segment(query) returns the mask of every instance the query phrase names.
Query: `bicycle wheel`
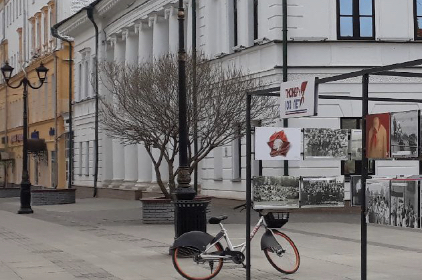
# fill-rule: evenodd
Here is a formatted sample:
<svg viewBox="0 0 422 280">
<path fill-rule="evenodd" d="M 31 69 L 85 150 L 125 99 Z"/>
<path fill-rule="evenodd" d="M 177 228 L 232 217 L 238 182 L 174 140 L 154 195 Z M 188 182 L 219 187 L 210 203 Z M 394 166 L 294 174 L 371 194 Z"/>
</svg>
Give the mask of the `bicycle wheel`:
<svg viewBox="0 0 422 280">
<path fill-rule="evenodd" d="M 220 271 L 223 265 L 223 260 L 222 258 L 210 260 L 205 260 L 200 257 L 201 252 L 199 249 L 192 247 L 179 247 L 174 250 L 172 259 L 173 261 L 173 265 L 180 275 L 187 279 L 192 280 L 207 280 L 212 278 L 216 276 Z M 212 248 L 207 251 L 207 254 L 211 254 L 219 255 L 223 250 L 222 246 L 218 243 Z"/>
<path fill-rule="evenodd" d="M 300 257 L 299 252 L 293 241 L 285 234 L 280 232 L 276 230 L 273 230 L 274 236 L 276 240 L 282 249 L 278 250 L 273 249 L 269 248 L 264 249 L 264 252 L 267 259 L 274 268 L 279 271 L 286 274 L 290 274 L 294 273 L 298 270 L 300 263 Z"/>
</svg>

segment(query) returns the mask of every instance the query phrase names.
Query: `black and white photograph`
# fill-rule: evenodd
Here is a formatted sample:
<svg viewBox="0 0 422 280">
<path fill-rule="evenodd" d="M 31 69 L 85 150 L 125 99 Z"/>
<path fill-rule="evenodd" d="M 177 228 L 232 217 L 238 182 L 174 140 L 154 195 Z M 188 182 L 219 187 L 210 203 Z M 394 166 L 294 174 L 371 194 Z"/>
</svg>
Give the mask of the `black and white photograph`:
<svg viewBox="0 0 422 280">
<path fill-rule="evenodd" d="M 366 222 L 369 223 L 388 225 L 390 224 L 390 180 L 386 179 L 368 179 L 366 182 L 366 208 L 367 206 Z"/>
<path fill-rule="evenodd" d="M 350 145 L 350 151 L 351 159 L 354 160 L 362 160 L 362 130 L 353 129 L 351 130 Z"/>
<path fill-rule="evenodd" d="M 361 195 L 362 191 L 361 176 L 359 175 L 353 175 L 355 176 L 351 176 L 350 180 L 351 192 L 351 200 L 352 206 L 360 206 L 361 204 Z"/>
<path fill-rule="evenodd" d="M 300 177 L 284 176 L 260 176 L 253 178 L 253 197 L 254 209 L 275 208 L 299 208 L 299 195 Z"/>
<path fill-rule="evenodd" d="M 418 111 L 409 111 L 405 112 L 391 113 L 391 152 L 393 157 L 398 157 L 413 158 L 418 156 Z"/>
<path fill-rule="evenodd" d="M 390 220 L 390 224 L 394 226 L 402 227 L 403 225 L 403 221 L 405 212 L 404 207 L 404 198 L 405 192 L 406 182 L 402 181 L 392 181 L 391 184 L 391 201 Z"/>
<path fill-rule="evenodd" d="M 331 207 L 344 206 L 344 179 L 343 175 L 338 177 L 304 177 L 302 181 L 300 193 L 300 207 Z"/>
<path fill-rule="evenodd" d="M 419 216 L 418 213 L 419 209 L 418 198 L 418 182 L 416 181 L 410 181 L 406 180 L 405 193 L 405 205 L 404 209 L 405 209 L 403 224 L 403 227 L 416 228 L 418 228 L 418 220 Z"/>
<path fill-rule="evenodd" d="M 304 131 L 304 155 L 305 159 L 310 159 L 314 158 L 321 159 L 337 159 L 348 160 L 348 130 L 342 129 L 311 128 L 305 128 Z"/>
</svg>

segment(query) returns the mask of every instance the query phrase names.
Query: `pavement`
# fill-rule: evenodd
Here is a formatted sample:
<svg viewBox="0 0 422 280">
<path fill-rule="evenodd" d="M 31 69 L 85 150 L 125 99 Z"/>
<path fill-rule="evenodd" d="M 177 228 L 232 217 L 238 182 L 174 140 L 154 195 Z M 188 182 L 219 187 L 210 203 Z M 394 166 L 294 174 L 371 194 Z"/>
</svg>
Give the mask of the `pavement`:
<svg viewBox="0 0 422 280">
<path fill-rule="evenodd" d="M 33 206 L 34 214 L 28 215 L 15 214 L 19 207 L 19 199 L 0 199 L 0 280 L 98 280 L 152 280 L 183 279 L 174 269 L 168 251 L 174 239 L 174 225 L 142 225 L 140 201 L 90 198 L 77 200 L 76 204 L 48 206 Z M 347 213 L 336 211 L 329 212 L 316 211 L 312 212 L 293 212 L 283 231 L 293 239 L 301 253 L 301 266 L 294 275 L 282 275 L 271 267 L 259 247 L 261 230 L 252 242 L 251 279 L 265 280 L 270 279 L 298 280 L 329 279 L 360 279 L 360 221 L 358 211 Z M 422 279 L 422 230 L 408 229 L 368 225 L 368 279 L 395 279 L 418 280 Z M 234 211 L 230 208 L 242 202 L 216 199 L 212 201 L 211 214 L 219 215 L 224 213 L 229 215 L 226 226 L 233 243 L 241 243 L 245 235 L 245 212 Z M 225 263 L 222 270 L 214 279 L 245 279 L 246 272 L 241 266 Z M 208 233 L 215 234 L 219 230 L 218 226 L 208 225 Z M 252 219 L 255 222 L 258 218 L 255 212 Z"/>
</svg>

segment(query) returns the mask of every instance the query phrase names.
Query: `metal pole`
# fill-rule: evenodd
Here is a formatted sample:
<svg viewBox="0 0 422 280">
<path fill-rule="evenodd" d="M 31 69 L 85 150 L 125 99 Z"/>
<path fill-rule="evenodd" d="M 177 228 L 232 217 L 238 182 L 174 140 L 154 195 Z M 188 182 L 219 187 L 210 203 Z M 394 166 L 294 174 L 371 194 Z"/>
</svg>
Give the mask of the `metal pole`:
<svg viewBox="0 0 422 280">
<path fill-rule="evenodd" d="M 194 149 L 194 155 L 196 156 L 198 152 L 198 138 L 197 115 L 197 87 L 196 83 L 197 79 L 197 73 L 196 69 L 197 63 L 197 52 L 196 47 L 197 49 L 196 35 L 197 37 L 196 30 L 197 26 L 196 19 L 196 0 L 192 0 L 192 57 L 192 61 L 193 67 L 192 71 L 193 91 L 193 111 L 194 117 L 193 115 Z M 196 194 L 198 191 L 198 165 L 196 165 L 194 171 L 194 188 Z"/>
<path fill-rule="evenodd" d="M 187 116 L 186 85 L 186 53 L 184 43 L 184 23 L 185 13 L 183 0 L 179 0 L 178 18 L 179 22 L 179 51 L 178 55 L 179 73 L 179 94 L 178 98 L 179 104 L 179 165 L 177 181 L 178 185 L 175 193 L 178 200 L 192 200 L 195 196 L 195 191 L 191 188 L 190 183 L 191 182 L 190 169 L 188 163 L 188 152 L 187 152 L 189 143 L 188 138 Z"/>
<path fill-rule="evenodd" d="M 95 57 L 94 61 L 95 65 L 95 123 L 94 134 L 95 142 L 94 140 L 95 153 L 94 176 L 94 188 L 93 197 L 97 197 L 97 192 L 99 161 L 99 119 L 98 115 L 99 105 L 99 98 L 98 85 L 99 81 L 98 74 L 98 59 L 99 39 L 99 35 L 98 26 L 95 21 L 94 16 L 94 7 L 90 5 L 86 8 L 87 16 L 92 23 L 94 27 L 95 31 Z"/>
<path fill-rule="evenodd" d="M 246 116 L 246 149 L 247 153 L 246 164 L 246 279 L 249 280 L 251 279 L 250 270 L 251 267 L 250 262 L 251 257 L 250 242 L 250 238 L 251 216 L 250 218 L 251 210 L 251 121 L 250 117 L 251 107 L 251 95 L 247 93 Z"/>
<path fill-rule="evenodd" d="M 72 77 L 73 75 L 72 70 L 73 66 L 72 49 L 72 44 L 69 40 L 68 42 L 69 46 L 69 100 L 68 104 L 69 116 L 69 147 L 68 151 L 69 155 L 68 154 L 69 159 L 68 168 L 69 168 L 68 173 L 68 189 L 71 189 L 72 187 L 73 169 L 72 171 L 73 165 L 73 125 L 72 104 Z M 57 160 L 57 153 L 56 155 L 56 162 Z M 56 78 L 57 80 L 57 75 Z"/>
<path fill-rule="evenodd" d="M 283 82 L 287 82 L 288 80 L 288 49 L 287 40 L 288 30 L 287 26 L 288 22 L 287 13 L 287 0 L 283 0 L 282 4 L 283 12 Z M 283 163 L 284 167 L 284 176 L 288 176 L 289 174 L 289 162 L 285 159 Z M 283 127 L 288 127 L 288 119 L 286 118 L 284 119 L 283 120 Z"/>
<path fill-rule="evenodd" d="M 367 235 L 366 212 L 366 181 L 368 173 L 368 162 L 366 146 L 367 141 L 366 124 L 366 117 L 368 114 L 368 102 L 369 80 L 369 74 L 364 74 L 362 78 L 362 137 L 362 158 L 361 181 L 362 186 L 361 199 L 361 280 L 367 280 Z"/>
<path fill-rule="evenodd" d="M 18 214 L 29 214 L 33 213 L 31 206 L 31 184 L 29 179 L 28 166 L 28 133 L 27 135 L 28 129 L 27 106 L 28 86 L 28 81 L 26 77 L 25 77 L 23 81 L 24 90 L 23 95 L 23 153 L 22 177 L 20 193 L 20 201 L 21 205 Z"/>
</svg>

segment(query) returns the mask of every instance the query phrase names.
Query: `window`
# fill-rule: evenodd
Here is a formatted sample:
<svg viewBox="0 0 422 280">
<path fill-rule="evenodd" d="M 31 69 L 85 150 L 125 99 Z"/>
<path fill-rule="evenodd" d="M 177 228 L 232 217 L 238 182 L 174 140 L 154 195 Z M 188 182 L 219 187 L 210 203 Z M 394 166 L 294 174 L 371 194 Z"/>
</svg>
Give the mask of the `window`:
<svg viewBox="0 0 422 280">
<path fill-rule="evenodd" d="M 258 39 L 258 0 L 254 0 L 253 5 L 253 22 L 254 26 L 253 28 L 254 36 L 254 40 Z"/>
<path fill-rule="evenodd" d="M 417 39 L 421 40 L 422 38 L 422 1 L 420 0 L 414 0 L 414 18 L 415 36 L 414 34 L 416 41 Z"/>
<path fill-rule="evenodd" d="M 86 141 L 85 144 L 86 147 L 85 152 L 85 175 L 88 176 L 89 176 L 89 169 L 90 163 L 89 165 L 90 156 L 89 141 Z"/>
<path fill-rule="evenodd" d="M 337 0 L 337 24 L 338 26 L 337 31 L 338 35 L 338 39 L 351 39 L 355 40 L 360 39 L 375 39 L 375 27 L 374 4 L 374 0 Z"/>
<path fill-rule="evenodd" d="M 79 163 L 78 170 L 79 172 L 77 173 L 81 176 L 82 174 L 82 158 L 83 152 L 82 154 L 83 147 L 82 142 L 79 142 L 79 152 L 78 165 Z"/>
<path fill-rule="evenodd" d="M 361 173 L 362 164 L 362 160 L 343 160 L 341 163 L 341 174 L 345 176 L 345 179 L 350 179 L 350 175 L 360 175 Z M 341 125 L 341 129 L 349 129 L 347 130 L 356 129 L 362 129 L 362 118 L 341 118 L 340 121 Z M 375 164 L 374 160 L 369 160 L 368 165 L 368 174 L 371 175 L 375 175 Z"/>
<path fill-rule="evenodd" d="M 213 149 L 214 163 L 214 180 L 222 180 L 223 178 L 223 148 L 221 147 L 217 147 Z"/>
</svg>

